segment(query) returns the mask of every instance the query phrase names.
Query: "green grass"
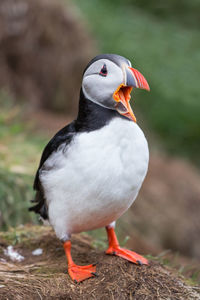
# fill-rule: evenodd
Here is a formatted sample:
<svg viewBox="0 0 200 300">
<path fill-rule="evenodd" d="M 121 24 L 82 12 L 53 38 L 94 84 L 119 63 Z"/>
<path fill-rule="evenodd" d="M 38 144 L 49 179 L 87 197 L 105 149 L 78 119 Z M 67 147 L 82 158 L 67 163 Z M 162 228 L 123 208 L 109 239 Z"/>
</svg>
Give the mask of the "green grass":
<svg viewBox="0 0 200 300">
<path fill-rule="evenodd" d="M 37 217 L 27 211 L 30 206 L 30 200 L 33 199 L 34 193 L 32 187 L 35 172 L 39 162 L 41 151 L 45 144 L 45 139 L 33 133 L 30 125 L 21 121 L 21 119 L 23 112 L 23 108 L 15 105 L 11 98 L 6 93 L 0 92 L 0 108 L 1 106 L 0 115 L 0 225 L 1 229 L 6 229 L 10 226 L 15 226 L 32 221 L 37 222 Z"/>
<path fill-rule="evenodd" d="M 33 197 L 32 184 L 32 177 L 20 174 L 7 172 L 5 169 L 0 169 L 0 225 L 1 229 L 6 229 L 10 226 L 14 226 L 32 221 L 36 222 L 37 217 L 33 215 L 28 212 L 28 207 L 30 207 L 30 201 Z"/>
<path fill-rule="evenodd" d="M 0 168 L 6 169 L 7 171 L 21 174 L 32 175 L 36 169 L 37 165 L 38 165 L 41 153 L 41 149 L 45 144 L 45 139 L 38 134 L 36 135 L 32 129 L 31 123 L 22 121 L 24 111 L 23 107 L 14 104 L 10 96 L 4 92 L 0 92 L 0 108 L 1 106 L 0 115 Z"/>
<path fill-rule="evenodd" d="M 84 0 L 85 1 L 77 0 L 75 2 L 83 15 L 87 20 L 89 29 L 93 35 L 97 40 L 97 45 L 99 52 L 110 53 L 115 53 L 123 55 L 131 60 L 133 66 L 140 70 L 147 79 L 151 88 L 151 92 L 136 91 L 132 98 L 137 100 L 132 104 L 133 108 L 140 117 L 138 121 L 139 124 L 144 123 L 149 132 L 153 132 L 167 150 L 172 154 L 178 154 L 187 157 L 200 164 L 200 145 L 199 141 L 200 123 L 200 100 L 199 78 L 200 70 L 200 34 L 194 26 L 183 26 L 184 21 L 170 17 L 170 9 L 169 12 L 169 18 L 157 18 L 150 8 L 149 9 L 133 4 L 126 5 L 129 1 Z"/>
<path fill-rule="evenodd" d="M 174 22 L 179 24 L 184 27 L 191 28 L 199 28 L 200 24 L 199 12 L 200 10 L 200 0 L 189 0 L 191 1 L 183 0 L 167 0 L 169 1 L 161 0 L 150 0 L 152 1 L 146 0 L 115 0 L 116 5 L 123 4 L 135 7 L 137 7 L 161 20 L 165 20 L 168 22 Z"/>
<path fill-rule="evenodd" d="M 7 244 L 15 245 L 20 244 L 26 245 L 26 246 L 30 244 L 30 240 L 34 239 L 38 239 L 38 236 L 43 233 L 49 232 L 50 229 L 49 226 L 27 225 L 24 226 L 20 225 L 21 226 L 12 227 L 8 227 L 10 228 L 6 231 L 4 231 L 0 232 L 0 239 L 1 239 Z"/>
</svg>

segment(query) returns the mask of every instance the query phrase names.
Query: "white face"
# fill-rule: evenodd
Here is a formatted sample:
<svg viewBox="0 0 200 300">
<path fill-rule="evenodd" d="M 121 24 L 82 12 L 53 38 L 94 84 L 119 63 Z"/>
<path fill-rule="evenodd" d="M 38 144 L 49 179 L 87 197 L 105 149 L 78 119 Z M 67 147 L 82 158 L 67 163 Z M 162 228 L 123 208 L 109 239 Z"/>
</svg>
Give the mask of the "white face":
<svg viewBox="0 0 200 300">
<path fill-rule="evenodd" d="M 107 59 L 101 59 L 96 61 L 88 68 L 84 74 L 83 78 L 82 85 L 83 92 L 86 98 L 102 106 L 107 108 L 114 109 L 117 102 L 113 99 L 113 94 L 120 84 L 124 83 L 125 85 L 126 79 L 125 77 L 127 73 L 123 71 L 124 67 L 122 66 L 121 68 L 113 62 Z M 100 74 L 103 67 L 106 66 L 107 74 Z"/>
</svg>

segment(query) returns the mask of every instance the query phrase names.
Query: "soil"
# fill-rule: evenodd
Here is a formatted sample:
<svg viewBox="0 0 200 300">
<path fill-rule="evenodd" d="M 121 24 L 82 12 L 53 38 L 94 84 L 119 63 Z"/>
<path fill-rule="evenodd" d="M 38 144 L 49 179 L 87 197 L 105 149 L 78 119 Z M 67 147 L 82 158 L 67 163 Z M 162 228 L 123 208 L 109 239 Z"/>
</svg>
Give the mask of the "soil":
<svg viewBox="0 0 200 300">
<path fill-rule="evenodd" d="M 65 255 L 61 244 L 56 238 L 54 233 L 50 227 L 44 226 L 26 226 L 12 231 L 0 234 L 0 252 L 1 256 L 5 261 L 1 259 L 0 270 L 0 299 L 18 300 L 25 299 L 113 299 L 141 299 L 200 299 L 200 288 L 186 284 L 183 277 L 178 276 L 176 272 L 168 267 L 164 266 L 157 262 L 150 261 L 149 266 L 137 266 L 118 257 L 106 255 L 104 252 L 94 248 L 92 238 L 84 234 L 80 235 L 75 235 L 72 240 L 72 254 L 75 262 L 81 265 L 93 263 L 97 263 L 97 269 L 98 277 L 88 279 L 81 283 L 75 284 L 70 278 L 67 272 L 67 265 Z M 11 262 L 3 253 L 3 249 L 14 242 L 18 243 L 13 247 L 25 257 L 24 261 L 17 263 Z M 33 256 L 32 251 L 37 248 L 43 248 L 43 254 L 39 256 Z"/>
</svg>

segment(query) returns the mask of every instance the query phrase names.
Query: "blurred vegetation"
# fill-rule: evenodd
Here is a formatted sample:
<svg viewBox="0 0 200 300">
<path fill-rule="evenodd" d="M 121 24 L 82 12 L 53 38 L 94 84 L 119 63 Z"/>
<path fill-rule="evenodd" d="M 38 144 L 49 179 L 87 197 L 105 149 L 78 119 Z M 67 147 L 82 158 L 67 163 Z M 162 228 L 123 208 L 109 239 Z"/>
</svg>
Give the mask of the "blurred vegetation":
<svg viewBox="0 0 200 300">
<path fill-rule="evenodd" d="M 43 138 L 37 135 L 37 136 L 31 132 L 31 125 L 28 125 L 22 122 L 23 109 L 16 105 L 14 103 L 9 95 L 4 92 L 0 92 L 0 108 L 1 106 L 0 115 L 0 227 L 5 230 L 9 226 L 14 226 L 25 222 L 36 221 L 37 217 L 32 214 L 28 213 L 28 208 L 30 205 L 30 201 L 33 197 L 32 182 L 33 184 L 33 176 L 39 160 L 41 149 L 44 146 L 45 142 Z"/>
<path fill-rule="evenodd" d="M 10 95 L 3 91 L 0 94 L 0 157 L 0 168 L 4 168 L 9 171 L 24 174 L 33 175 L 33 168 L 36 168 L 36 165 L 40 158 L 41 153 L 41 149 L 45 144 L 44 139 L 38 134 L 34 134 L 32 127 L 31 120 L 28 122 L 23 122 L 24 107 L 21 104 L 17 106 Z"/>
<path fill-rule="evenodd" d="M 26 176 L 19 174 L 12 173 L 5 170 L 0 169 L 0 226 L 2 230 L 6 229 L 10 226 L 16 226 L 16 224 L 23 224 L 32 221 L 36 222 L 36 217 L 29 213 L 28 212 L 28 208 L 30 205 L 30 200 L 33 196 L 32 188 L 31 187 L 32 183 L 32 179 L 30 176 Z"/>
<path fill-rule="evenodd" d="M 185 0 L 167 0 L 169 1 L 161 0 L 150 0 L 152 1 L 144 0 L 116 0 L 115 3 L 122 5 L 126 4 L 127 5 L 132 5 L 138 7 L 142 10 L 152 14 L 157 17 L 168 22 L 175 22 L 179 23 L 184 26 L 198 28 L 200 25 L 199 11 L 200 11 L 200 0 L 193 0 L 189 1 Z"/>
<path fill-rule="evenodd" d="M 172 154 L 178 155 L 182 155 L 189 158 L 200 165 L 200 145 L 199 141 L 200 125 L 200 100 L 199 78 L 200 70 L 200 43 L 199 20 L 200 2 L 195 0 L 187 1 L 177 1 L 118 0 L 114 1 L 110 0 L 84 0 L 86 1 L 75 0 L 82 13 L 88 21 L 88 25 L 98 42 L 99 52 L 117 53 L 129 58 L 133 66 L 139 69 L 147 79 L 151 87 L 151 91 L 148 95 L 146 92 L 136 91 L 132 98 L 136 98 L 133 108 L 142 115 L 137 119 L 139 124 L 144 123 L 149 130 L 149 132 L 153 132 L 165 149 Z"/>
</svg>

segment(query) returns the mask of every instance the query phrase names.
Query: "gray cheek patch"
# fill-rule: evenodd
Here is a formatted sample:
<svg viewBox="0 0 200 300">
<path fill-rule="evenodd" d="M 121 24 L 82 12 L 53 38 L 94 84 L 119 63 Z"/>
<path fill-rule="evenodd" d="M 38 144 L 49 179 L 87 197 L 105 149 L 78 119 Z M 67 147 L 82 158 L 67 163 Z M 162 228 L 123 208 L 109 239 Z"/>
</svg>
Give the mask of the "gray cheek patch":
<svg viewBox="0 0 200 300">
<path fill-rule="evenodd" d="M 107 84 L 104 84 L 100 78 L 99 81 L 97 77 L 96 82 L 98 83 L 91 84 L 93 80 L 93 82 L 95 82 L 94 77 L 92 81 L 89 77 L 89 75 L 87 79 L 86 77 L 85 79 L 82 86 L 85 96 L 90 100 L 104 107 L 112 109 L 115 109 L 115 105 L 116 103 L 114 99 L 113 98 L 113 94 L 115 90 L 116 90 L 120 83 L 120 81 L 116 83 L 109 82 L 111 83 Z M 97 74 L 95 77 L 98 76 Z"/>
<path fill-rule="evenodd" d="M 111 109 L 115 109 L 116 102 L 113 98 L 113 94 L 120 84 L 124 83 L 124 73 L 122 69 L 111 61 L 106 61 L 106 64 L 108 72 L 107 76 L 103 77 L 98 74 L 96 70 L 100 70 L 106 60 L 102 60 L 97 62 L 90 66 L 90 67 L 86 72 L 83 78 L 82 88 L 84 94 L 87 98 L 95 103 L 107 108 Z"/>
<path fill-rule="evenodd" d="M 102 105 L 103 106 L 111 109 L 115 109 L 116 103 L 117 102 L 113 99 L 113 95 L 111 93 L 108 98 L 104 99 L 103 98 Z"/>
</svg>

